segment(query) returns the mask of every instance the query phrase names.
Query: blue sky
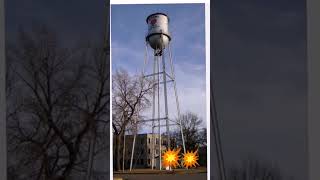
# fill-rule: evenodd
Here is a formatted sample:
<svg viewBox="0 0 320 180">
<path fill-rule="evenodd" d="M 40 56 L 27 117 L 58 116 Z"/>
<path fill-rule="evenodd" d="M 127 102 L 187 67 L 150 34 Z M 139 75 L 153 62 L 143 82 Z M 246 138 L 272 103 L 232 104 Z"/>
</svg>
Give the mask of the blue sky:
<svg viewBox="0 0 320 180">
<path fill-rule="evenodd" d="M 190 111 L 196 113 L 204 120 L 203 125 L 205 125 L 206 115 L 206 90 L 205 38 L 205 21 L 204 4 L 171 4 L 167 5 L 112 5 L 111 12 L 111 40 L 112 62 L 113 73 L 117 69 L 121 68 L 125 69 L 132 75 L 142 72 L 145 49 L 145 35 L 147 31 L 146 17 L 151 14 L 157 12 L 162 12 L 167 14 L 170 19 L 169 29 L 172 36 L 171 44 L 179 97 L 182 112 Z M 169 114 L 170 118 L 175 118 L 176 116 L 173 86 L 169 84 Z M 146 69 L 150 72 L 152 68 L 151 64 L 152 60 L 151 48 L 149 48 L 149 63 Z"/>
</svg>

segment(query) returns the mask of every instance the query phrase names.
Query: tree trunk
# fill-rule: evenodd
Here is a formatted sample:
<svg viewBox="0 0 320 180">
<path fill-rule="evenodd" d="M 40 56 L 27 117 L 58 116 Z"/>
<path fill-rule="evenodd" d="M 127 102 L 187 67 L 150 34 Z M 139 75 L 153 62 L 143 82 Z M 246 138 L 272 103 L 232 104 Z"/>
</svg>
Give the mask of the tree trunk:
<svg viewBox="0 0 320 180">
<path fill-rule="evenodd" d="M 91 127 L 90 132 L 89 150 L 89 158 L 88 165 L 87 169 L 86 180 L 90 180 L 92 175 L 92 169 L 93 165 L 95 148 L 96 140 L 96 131 L 95 127 Z M 93 123 L 92 126 L 94 126 Z"/>
<path fill-rule="evenodd" d="M 116 155 L 115 159 L 116 157 L 116 170 L 119 171 L 121 170 L 121 146 L 122 138 L 120 137 L 123 137 L 123 131 L 121 131 L 120 134 L 116 135 L 116 152 L 115 157 Z"/>
</svg>

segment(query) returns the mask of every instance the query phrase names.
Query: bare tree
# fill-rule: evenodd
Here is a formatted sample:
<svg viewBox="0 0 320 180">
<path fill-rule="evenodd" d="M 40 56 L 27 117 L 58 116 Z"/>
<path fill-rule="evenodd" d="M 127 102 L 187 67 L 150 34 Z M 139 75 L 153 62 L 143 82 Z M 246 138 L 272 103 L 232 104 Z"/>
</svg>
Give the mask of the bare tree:
<svg viewBox="0 0 320 180">
<path fill-rule="evenodd" d="M 281 173 L 280 168 L 275 165 L 273 165 L 269 163 L 259 161 L 254 158 L 251 157 L 246 160 L 245 159 L 240 167 L 234 167 L 229 169 L 228 178 L 230 180 L 278 180 L 282 180 L 289 179 L 284 177 Z"/>
<path fill-rule="evenodd" d="M 123 135 L 124 137 L 126 129 L 129 126 L 136 127 L 139 119 L 141 119 L 140 112 L 150 106 L 149 96 L 151 93 L 154 86 L 153 82 L 138 76 L 130 76 L 125 70 L 121 69 L 115 72 L 112 78 L 113 85 L 112 88 L 112 121 L 113 133 L 115 137 L 114 142 L 115 150 L 115 166 L 116 170 L 120 170 L 121 166 L 121 150 Z"/>
<path fill-rule="evenodd" d="M 206 145 L 206 129 L 202 127 L 201 128 L 202 119 L 196 114 L 191 112 L 187 112 L 181 115 L 182 129 L 182 130 L 184 134 L 185 142 L 185 146 L 189 149 L 195 149 L 202 145 Z M 173 137 L 175 137 L 177 142 L 177 143 L 182 144 L 181 134 L 179 130 L 178 130 L 174 133 Z"/>
<path fill-rule="evenodd" d="M 107 52 L 102 48 L 90 46 L 73 49 L 62 48 L 60 42 L 55 33 L 46 26 L 34 27 L 30 33 L 24 30 L 20 30 L 18 40 L 9 49 L 7 55 L 7 61 L 11 62 L 8 71 L 13 73 L 17 77 L 17 81 L 13 94 L 18 97 L 19 101 L 14 102 L 19 109 L 9 117 L 7 117 L 8 125 L 8 144 L 10 157 L 15 157 L 10 160 L 10 167 L 16 170 L 20 170 L 21 179 L 46 179 L 58 176 L 68 178 L 74 173 L 85 171 L 85 167 L 88 160 L 88 140 L 90 136 L 90 132 L 94 132 L 95 138 L 106 132 L 106 128 L 97 125 L 100 121 L 104 124 L 108 123 L 109 86 L 108 65 Z M 99 144 L 106 149 L 104 142 Z M 12 98 L 7 98 L 10 103 Z M 95 150 L 98 153 L 99 148 Z"/>
</svg>

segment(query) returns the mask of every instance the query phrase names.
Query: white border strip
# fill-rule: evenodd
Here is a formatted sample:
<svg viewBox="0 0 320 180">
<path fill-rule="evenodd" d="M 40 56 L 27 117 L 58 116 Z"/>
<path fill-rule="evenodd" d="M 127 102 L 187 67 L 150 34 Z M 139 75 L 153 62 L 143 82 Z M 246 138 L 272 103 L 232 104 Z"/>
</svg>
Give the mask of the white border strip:
<svg viewBox="0 0 320 180">
<path fill-rule="evenodd" d="M 128 4 L 177 4 L 181 3 L 185 4 L 190 3 L 205 3 L 205 28 L 206 60 L 206 105 L 207 113 L 206 117 L 207 125 L 207 180 L 210 180 L 210 131 L 210 76 L 210 0 L 188 0 L 190 1 L 182 0 L 152 0 L 152 2 L 145 0 L 134 0 L 136 1 L 128 0 L 111 0 L 110 3 L 110 48 L 112 48 L 111 44 L 112 40 L 111 36 L 112 32 L 111 28 L 112 20 L 111 14 L 112 10 L 111 5 Z M 113 180 L 113 140 L 112 121 L 112 103 L 110 103 L 110 179 Z M 112 79 L 112 50 L 110 50 L 110 75 Z M 110 80 L 110 99 L 112 99 L 112 80 Z"/>
<path fill-rule="evenodd" d="M 211 133 L 210 128 L 210 103 L 210 1 L 207 1 L 205 4 L 205 32 L 206 54 L 206 96 L 207 118 L 207 180 L 210 180 L 210 136 L 211 138 L 210 131 Z"/>
<path fill-rule="evenodd" d="M 109 54 L 110 55 L 109 59 L 110 73 L 109 72 L 110 80 L 110 115 L 109 119 L 110 129 L 110 143 L 109 147 L 110 157 L 110 165 L 109 163 L 110 171 L 110 180 L 113 180 L 113 136 L 112 119 L 112 52 L 111 47 L 112 35 L 111 37 L 112 31 L 111 25 L 112 23 L 111 14 L 112 9 L 111 7 L 111 3 L 110 1 L 109 18 L 109 45 L 110 49 Z"/>
</svg>

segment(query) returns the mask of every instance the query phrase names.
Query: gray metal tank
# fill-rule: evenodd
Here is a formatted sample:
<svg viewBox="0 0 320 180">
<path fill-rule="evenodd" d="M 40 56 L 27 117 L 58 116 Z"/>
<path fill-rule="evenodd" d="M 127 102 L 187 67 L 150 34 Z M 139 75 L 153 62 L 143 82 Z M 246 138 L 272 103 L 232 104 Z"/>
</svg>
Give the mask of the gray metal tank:
<svg viewBox="0 0 320 180">
<path fill-rule="evenodd" d="M 169 31 L 169 26 L 168 28 L 169 23 L 169 19 L 167 15 L 163 13 L 156 13 L 149 15 L 146 20 L 146 21 L 148 25 L 148 32 L 146 37 L 146 41 L 148 41 L 150 45 L 153 49 L 164 49 L 169 43 L 171 39 L 171 37 Z"/>
</svg>

